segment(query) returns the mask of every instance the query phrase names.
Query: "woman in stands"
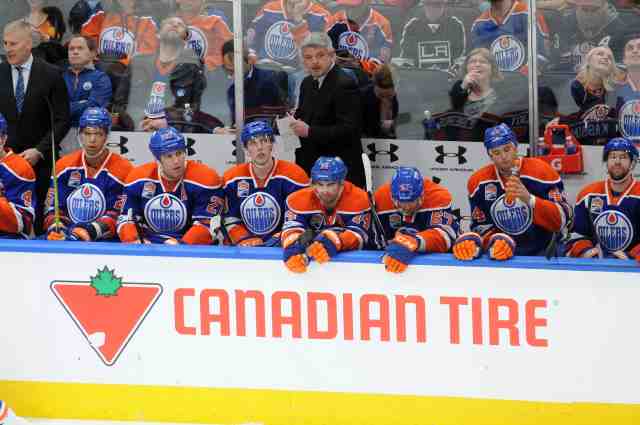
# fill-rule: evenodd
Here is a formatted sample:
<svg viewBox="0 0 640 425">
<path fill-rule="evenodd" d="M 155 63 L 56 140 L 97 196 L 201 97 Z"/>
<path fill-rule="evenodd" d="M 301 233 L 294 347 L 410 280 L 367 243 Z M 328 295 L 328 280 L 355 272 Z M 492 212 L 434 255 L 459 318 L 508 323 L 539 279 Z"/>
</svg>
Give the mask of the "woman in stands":
<svg viewBox="0 0 640 425">
<path fill-rule="evenodd" d="M 614 90 L 616 73 L 616 69 L 612 51 L 608 47 L 600 46 L 591 49 L 587 54 L 584 62 L 571 86 L 571 93 L 574 100 L 581 112 L 585 112 L 596 105 L 607 103 L 607 94 Z"/>
<path fill-rule="evenodd" d="M 395 89 L 394 79 L 390 67 L 386 64 L 378 67 L 374 72 L 372 79 L 373 84 L 370 85 L 364 90 L 362 98 L 363 120 L 363 135 L 366 137 L 379 138 L 396 138 L 395 125 L 395 121 L 398 115 L 399 107 Z"/>
</svg>

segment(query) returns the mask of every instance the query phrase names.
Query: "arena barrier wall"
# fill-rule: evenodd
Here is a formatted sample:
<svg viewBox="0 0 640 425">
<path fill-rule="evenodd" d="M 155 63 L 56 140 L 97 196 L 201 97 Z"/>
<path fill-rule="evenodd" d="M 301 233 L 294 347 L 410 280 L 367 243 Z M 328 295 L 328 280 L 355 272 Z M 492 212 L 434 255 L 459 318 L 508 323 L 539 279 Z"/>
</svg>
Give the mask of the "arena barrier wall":
<svg viewBox="0 0 640 425">
<path fill-rule="evenodd" d="M 364 424 L 369 425 L 638 424 L 640 419 L 638 310 L 640 268 L 634 261 L 521 258 L 502 263 L 482 259 L 468 264 L 453 261 L 449 255 L 423 255 L 401 276 L 384 272 L 378 252 L 344 253 L 327 265 L 312 264 L 307 274 L 297 276 L 284 269 L 279 248 L 157 246 L 35 241 L 0 241 L 3 281 L 0 287 L 0 319 L 2 326 L 0 373 L 0 394 L 18 415 L 30 417 L 237 424 L 249 421 L 276 425 Z"/>
</svg>

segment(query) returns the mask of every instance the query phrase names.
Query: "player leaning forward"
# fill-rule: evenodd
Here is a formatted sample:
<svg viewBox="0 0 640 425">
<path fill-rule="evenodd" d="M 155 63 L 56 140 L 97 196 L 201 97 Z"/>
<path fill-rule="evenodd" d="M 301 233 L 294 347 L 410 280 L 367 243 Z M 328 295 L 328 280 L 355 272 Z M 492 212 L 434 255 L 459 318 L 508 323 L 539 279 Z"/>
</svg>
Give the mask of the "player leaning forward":
<svg viewBox="0 0 640 425">
<path fill-rule="evenodd" d="M 311 168 L 311 187 L 299 190 L 287 198 L 287 209 L 282 233 L 283 259 L 287 268 L 296 273 L 305 272 L 309 261 L 314 260 L 319 263 L 326 263 L 339 252 L 362 249 L 367 242 L 371 219 L 369 202 L 366 192 L 345 180 L 347 169 L 343 161 L 338 157 L 320 157 Z"/>
<path fill-rule="evenodd" d="M 468 188 L 470 207 L 472 217 L 471 232 L 462 234 L 456 241 L 453 248 L 454 256 L 460 260 L 470 260 L 480 257 L 485 250 L 492 260 L 507 260 L 515 255 L 542 255 L 555 233 L 563 231 L 572 216 L 572 210 L 565 199 L 563 184 L 559 175 L 550 165 L 536 158 L 519 158 L 517 151 L 517 140 L 515 135 L 507 125 L 501 124 L 485 130 L 484 143 L 492 163 L 475 172 L 468 181 Z"/>
<path fill-rule="evenodd" d="M 219 216 L 224 205 L 224 198 L 221 179 L 215 171 L 206 165 L 186 159 L 186 142 L 184 136 L 171 126 L 157 130 L 150 137 L 149 147 L 156 161 L 137 167 L 129 174 L 125 187 L 126 201 L 118 221 L 118 234 L 121 240 L 128 243 L 203 244 L 211 244 L 213 239 L 209 229 L 212 218 Z"/>
<path fill-rule="evenodd" d="M 95 241 L 116 239 L 116 223 L 123 201 L 123 191 L 125 179 L 133 167 L 127 159 L 109 150 L 106 145 L 112 122 L 110 113 L 104 108 L 92 107 L 85 110 L 80 119 L 78 136 L 81 148 L 63 157 L 56 162 L 56 175 L 59 206 L 56 213 L 54 191 L 56 186 L 52 177 L 47 199 L 44 227 L 48 240 L 66 240 Z M 58 213 L 59 222 L 55 221 Z"/>
</svg>

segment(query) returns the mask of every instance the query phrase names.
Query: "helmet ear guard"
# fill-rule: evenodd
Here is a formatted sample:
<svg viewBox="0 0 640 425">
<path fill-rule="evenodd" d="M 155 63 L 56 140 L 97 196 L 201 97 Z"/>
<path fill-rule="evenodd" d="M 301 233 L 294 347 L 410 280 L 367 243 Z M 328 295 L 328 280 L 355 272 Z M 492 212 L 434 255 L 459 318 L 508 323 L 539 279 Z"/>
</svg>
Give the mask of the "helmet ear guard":
<svg viewBox="0 0 640 425">
<path fill-rule="evenodd" d="M 420 198 L 423 194 L 424 184 L 423 178 L 419 170 L 413 167 L 399 167 L 392 178 L 391 183 L 391 191 L 392 199 L 396 202 L 412 202 Z"/>
<path fill-rule="evenodd" d="M 152 134 L 149 143 L 149 148 L 154 157 L 159 161 L 162 155 L 182 150 L 186 150 L 186 142 L 184 136 L 179 131 L 172 127 L 160 128 Z"/>
<path fill-rule="evenodd" d="M 347 170 L 346 166 L 340 157 L 326 157 L 322 156 L 316 161 L 311 170 L 311 182 L 324 182 L 335 183 L 342 182 L 346 179 Z"/>
</svg>

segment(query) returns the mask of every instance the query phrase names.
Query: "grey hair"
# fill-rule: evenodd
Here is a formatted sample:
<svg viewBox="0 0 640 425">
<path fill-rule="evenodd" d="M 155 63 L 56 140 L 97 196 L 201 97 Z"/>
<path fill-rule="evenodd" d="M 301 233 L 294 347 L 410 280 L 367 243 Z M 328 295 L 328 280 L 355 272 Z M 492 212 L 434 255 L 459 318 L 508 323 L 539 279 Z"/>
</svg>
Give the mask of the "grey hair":
<svg viewBox="0 0 640 425">
<path fill-rule="evenodd" d="M 32 33 L 32 28 L 31 24 L 24 19 L 19 19 L 13 21 L 6 24 L 3 30 L 4 33 L 11 33 L 21 31 L 24 33 Z"/>
<path fill-rule="evenodd" d="M 333 52 L 333 45 L 330 37 L 326 33 L 320 32 L 312 32 L 307 35 L 301 44 L 300 49 L 299 49 L 301 53 L 304 48 L 310 47 L 321 48 L 325 48 Z"/>
</svg>

